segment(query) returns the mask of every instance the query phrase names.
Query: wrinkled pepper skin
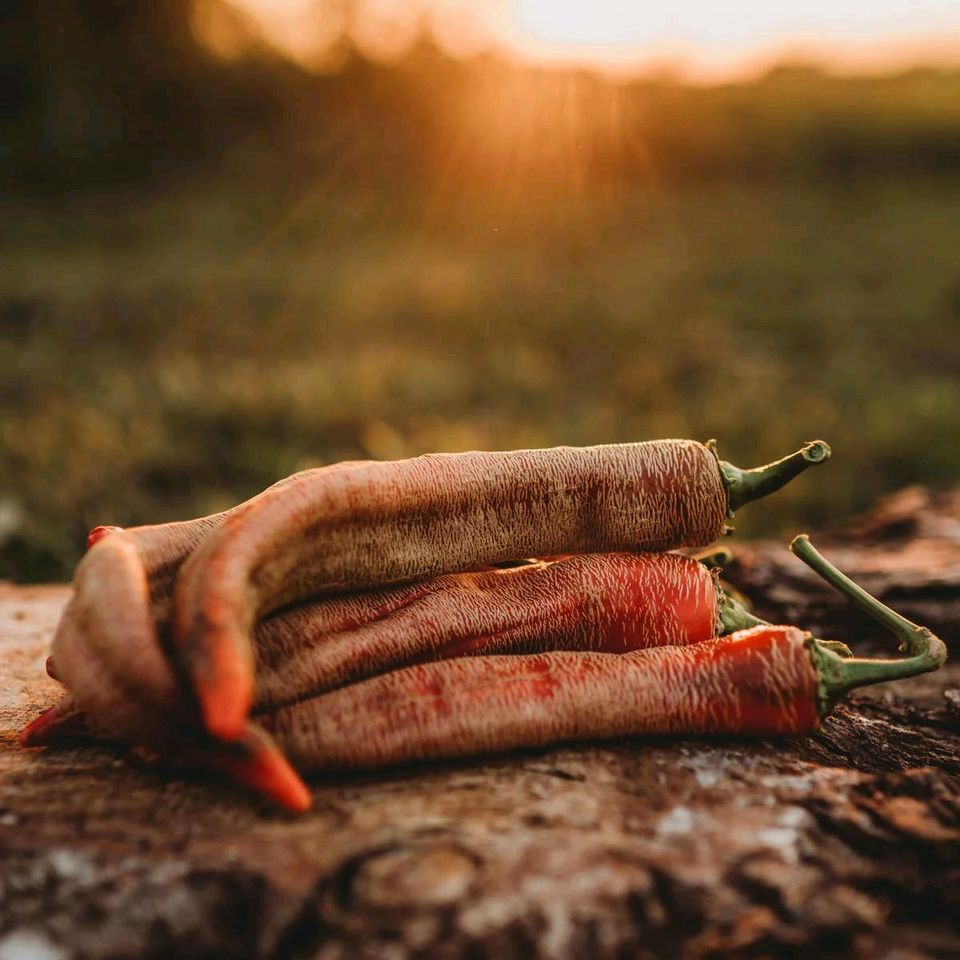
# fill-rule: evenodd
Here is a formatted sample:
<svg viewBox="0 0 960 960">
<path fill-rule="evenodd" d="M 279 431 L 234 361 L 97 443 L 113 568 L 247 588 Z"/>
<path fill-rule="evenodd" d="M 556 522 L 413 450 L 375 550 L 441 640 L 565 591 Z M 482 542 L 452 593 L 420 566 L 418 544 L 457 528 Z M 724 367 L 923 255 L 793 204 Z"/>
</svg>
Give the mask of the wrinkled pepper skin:
<svg viewBox="0 0 960 960">
<path fill-rule="evenodd" d="M 724 531 L 728 502 L 718 461 L 710 449 L 692 440 L 666 440 L 581 448 L 564 447 L 494 453 L 432 454 L 404 461 L 360 464 L 349 469 L 310 474 L 261 496 L 223 520 L 183 565 L 175 589 L 172 637 L 185 675 L 191 678 L 209 731 L 228 740 L 240 734 L 254 696 L 253 628 L 257 620 L 284 605 L 317 593 L 381 586 L 531 556 L 614 551 L 658 551 L 709 544 Z"/>
<path fill-rule="evenodd" d="M 463 658 L 407 667 L 268 714 L 262 721 L 295 766 L 300 770 L 365 769 L 435 758 L 453 758 L 568 741 L 638 734 L 696 734 L 775 735 L 812 733 L 819 725 L 818 680 L 809 648 L 809 635 L 791 626 L 760 626 L 687 647 L 659 647 L 621 655 L 585 652 L 556 652 L 525 656 Z"/>
</svg>

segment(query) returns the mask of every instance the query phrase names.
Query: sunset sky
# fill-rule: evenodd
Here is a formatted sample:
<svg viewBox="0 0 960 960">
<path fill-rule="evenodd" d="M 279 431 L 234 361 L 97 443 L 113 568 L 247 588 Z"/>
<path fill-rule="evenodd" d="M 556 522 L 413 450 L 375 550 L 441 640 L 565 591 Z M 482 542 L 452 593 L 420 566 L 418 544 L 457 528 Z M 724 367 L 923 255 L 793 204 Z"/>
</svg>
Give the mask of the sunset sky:
<svg viewBox="0 0 960 960">
<path fill-rule="evenodd" d="M 960 65 L 960 3 L 956 0 L 735 0 L 672 0 L 667 5 L 623 0 L 360 0 L 350 30 L 359 46 L 371 56 L 387 59 L 401 55 L 424 24 L 448 52 L 464 56 L 490 48 L 506 50 L 526 60 L 581 64 L 626 73 L 663 66 L 694 80 L 720 80 L 750 75 L 783 58 L 813 60 L 841 70 L 885 70 L 920 64 Z M 349 24 L 344 0 L 234 0 L 271 42 L 305 61 L 322 64 L 325 52 Z"/>
</svg>

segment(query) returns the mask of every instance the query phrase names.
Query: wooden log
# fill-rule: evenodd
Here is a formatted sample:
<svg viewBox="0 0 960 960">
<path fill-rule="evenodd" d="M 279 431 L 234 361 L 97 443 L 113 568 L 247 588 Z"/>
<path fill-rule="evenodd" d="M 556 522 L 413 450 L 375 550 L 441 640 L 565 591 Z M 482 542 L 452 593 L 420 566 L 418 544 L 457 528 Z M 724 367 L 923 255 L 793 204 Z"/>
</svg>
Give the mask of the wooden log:
<svg viewBox="0 0 960 960">
<path fill-rule="evenodd" d="M 25 752 L 16 742 L 17 729 L 55 698 L 57 687 L 44 675 L 45 650 L 68 588 L 0 586 L 0 958 L 173 957 L 314 958 L 749 957 L 782 956 L 919 958 L 960 954 L 960 656 L 939 673 L 860 695 L 836 712 L 818 736 L 786 741 L 703 739 L 621 740 L 312 782 L 316 806 L 308 815 L 293 819 L 219 783 L 135 764 L 117 747 Z M 914 489 L 832 542 L 817 539 L 824 552 L 884 598 L 958 642 L 960 588 L 960 493 L 936 496 Z M 782 544 L 741 546 L 730 579 L 758 598 L 760 612 L 815 627 L 827 636 L 879 637 L 816 584 Z"/>
</svg>

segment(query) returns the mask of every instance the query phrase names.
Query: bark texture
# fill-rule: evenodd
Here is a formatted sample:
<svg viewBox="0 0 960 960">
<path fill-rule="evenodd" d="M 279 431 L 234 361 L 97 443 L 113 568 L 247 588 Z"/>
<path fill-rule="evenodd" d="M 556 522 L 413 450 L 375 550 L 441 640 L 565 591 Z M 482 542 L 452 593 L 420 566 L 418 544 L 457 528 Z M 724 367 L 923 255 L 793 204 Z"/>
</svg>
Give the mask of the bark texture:
<svg viewBox="0 0 960 960">
<path fill-rule="evenodd" d="M 960 955 L 960 655 L 937 674 L 857 695 L 812 737 L 772 741 L 721 739 L 627 739 L 464 762 L 414 766 L 396 772 L 313 779 L 315 808 L 303 818 L 282 815 L 223 785 L 136 764 L 119 750 L 23 751 L 15 741 L 18 729 L 58 695 L 43 669 L 51 632 L 68 595 L 67 587 L 0 587 L 0 960 L 87 957 L 387 958 L 430 957 L 858 957 L 894 960 Z M 826 555 L 874 592 L 960 649 L 960 493 L 934 495 L 917 489 L 902 492 L 840 538 L 815 540 Z M 738 556 L 727 577 L 756 600 L 759 614 L 812 627 L 822 635 L 852 640 L 858 653 L 892 652 L 886 638 L 815 581 L 781 544 L 734 545 Z"/>
</svg>

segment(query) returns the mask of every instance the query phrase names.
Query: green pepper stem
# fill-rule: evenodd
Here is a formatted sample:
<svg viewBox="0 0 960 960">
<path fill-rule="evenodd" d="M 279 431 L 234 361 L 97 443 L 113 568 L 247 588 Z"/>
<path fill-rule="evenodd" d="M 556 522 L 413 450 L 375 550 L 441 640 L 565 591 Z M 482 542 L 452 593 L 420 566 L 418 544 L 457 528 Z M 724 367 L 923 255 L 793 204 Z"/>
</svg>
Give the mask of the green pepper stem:
<svg viewBox="0 0 960 960">
<path fill-rule="evenodd" d="M 718 586 L 717 591 L 718 613 L 723 635 L 761 625 L 769 625 L 768 622 L 756 617 L 740 602 L 724 590 Z"/>
<path fill-rule="evenodd" d="M 827 582 L 891 632 L 898 639 L 900 649 L 909 655 L 900 660 L 849 658 L 841 657 L 824 642 L 811 639 L 811 651 L 820 680 L 821 705 L 827 709 L 847 692 L 858 687 L 914 676 L 935 670 L 943 664 L 947 655 L 946 645 L 928 629 L 913 623 L 872 596 L 829 562 L 813 547 L 806 535 L 800 535 L 789 545 L 792 552 Z"/>
<path fill-rule="evenodd" d="M 825 441 L 817 440 L 806 444 L 798 451 L 778 461 L 752 469 L 741 469 L 726 461 L 719 461 L 720 471 L 727 491 L 728 505 L 728 515 L 732 517 L 735 511 L 747 503 L 775 492 L 808 468 L 828 459 L 832 451 Z M 712 450 L 716 448 L 712 440 L 709 445 Z"/>
</svg>

